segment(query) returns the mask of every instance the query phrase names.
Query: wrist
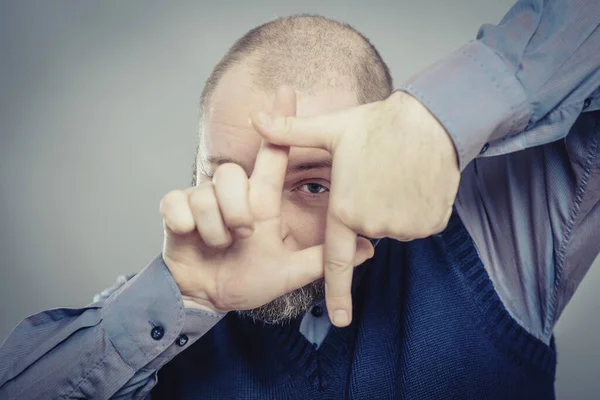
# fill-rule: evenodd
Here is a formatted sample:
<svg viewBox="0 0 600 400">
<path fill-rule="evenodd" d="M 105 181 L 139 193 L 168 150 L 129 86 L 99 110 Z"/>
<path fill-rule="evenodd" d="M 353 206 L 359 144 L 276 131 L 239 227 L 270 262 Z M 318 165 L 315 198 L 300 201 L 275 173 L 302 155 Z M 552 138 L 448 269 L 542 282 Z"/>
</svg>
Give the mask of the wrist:
<svg viewBox="0 0 600 400">
<path fill-rule="evenodd" d="M 199 309 L 215 313 L 224 312 L 216 307 L 211 302 L 206 294 L 206 291 L 199 287 L 198 288 L 197 279 L 189 279 L 188 274 L 189 268 L 174 260 L 163 253 L 162 258 L 178 288 L 185 308 L 194 309 Z M 190 287 L 190 282 L 195 282 L 191 285 Z"/>
<path fill-rule="evenodd" d="M 430 148 L 430 153 L 440 159 L 445 168 L 459 173 L 459 155 L 451 136 L 444 126 L 430 110 L 416 97 L 404 91 L 396 91 L 391 94 L 386 101 L 391 102 L 393 107 L 399 110 L 397 115 L 403 115 L 403 118 L 408 118 L 413 121 L 407 126 L 411 126 L 416 134 L 422 138 L 424 137 L 427 144 Z"/>
<path fill-rule="evenodd" d="M 529 118 L 530 111 L 525 90 L 515 75 L 502 58 L 489 48 L 479 41 L 474 41 L 462 47 L 442 60 L 424 69 L 399 88 L 418 98 L 443 125 L 454 143 L 459 159 L 459 166 L 461 171 L 475 158 L 486 151 L 489 144 L 497 140 L 523 131 Z"/>
<path fill-rule="evenodd" d="M 198 309 L 214 313 L 220 313 L 225 312 L 219 310 L 210 303 L 205 301 L 200 300 L 185 296 L 182 295 L 183 303 L 185 308 L 190 309 Z"/>
</svg>

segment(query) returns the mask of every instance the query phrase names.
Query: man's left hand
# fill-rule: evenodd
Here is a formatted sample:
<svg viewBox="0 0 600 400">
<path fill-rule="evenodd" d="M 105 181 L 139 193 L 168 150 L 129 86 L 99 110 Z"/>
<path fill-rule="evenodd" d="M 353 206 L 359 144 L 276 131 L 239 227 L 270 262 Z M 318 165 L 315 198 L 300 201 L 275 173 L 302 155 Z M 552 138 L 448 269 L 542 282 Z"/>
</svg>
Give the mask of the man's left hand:
<svg viewBox="0 0 600 400">
<path fill-rule="evenodd" d="M 333 113 L 310 118 L 276 116 L 264 113 L 253 115 L 252 122 L 258 132 L 268 141 L 278 145 L 322 148 L 329 151 L 333 158 L 332 174 L 324 248 L 326 299 L 328 310 L 334 324 L 341 327 L 350 324 L 352 314 L 351 285 L 357 233 L 372 238 L 390 237 L 404 242 L 442 232 L 448 223 L 459 184 L 460 175 L 456 153 L 453 142 L 441 124 L 417 99 L 403 92 L 395 92 L 385 100 L 358 106 Z"/>
</svg>

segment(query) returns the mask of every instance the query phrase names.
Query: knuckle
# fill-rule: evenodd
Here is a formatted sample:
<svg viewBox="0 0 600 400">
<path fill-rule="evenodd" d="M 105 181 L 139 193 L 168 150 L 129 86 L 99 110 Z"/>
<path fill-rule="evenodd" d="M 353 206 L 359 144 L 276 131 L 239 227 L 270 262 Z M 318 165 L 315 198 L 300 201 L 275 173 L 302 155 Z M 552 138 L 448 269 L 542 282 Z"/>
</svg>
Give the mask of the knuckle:
<svg viewBox="0 0 600 400">
<path fill-rule="evenodd" d="M 447 221 L 441 220 L 434 226 L 431 232 L 431 234 L 436 234 L 440 233 L 444 230 L 447 225 Z"/>
<path fill-rule="evenodd" d="M 342 272 L 352 267 L 352 262 L 347 260 L 343 260 L 339 258 L 332 258 L 334 259 L 329 259 L 327 262 L 326 268 L 331 271 L 336 272 Z"/>
<path fill-rule="evenodd" d="M 195 211 L 200 213 L 204 213 L 213 209 L 218 206 L 213 190 L 208 188 L 204 188 L 198 190 L 190 195 L 189 203 L 191 208 Z"/>
<path fill-rule="evenodd" d="M 450 217 L 452 214 L 452 209 L 450 209 L 438 222 L 436 226 L 435 225 L 434 230 L 436 234 L 442 232 L 448 226 L 448 222 L 450 222 Z"/>
<path fill-rule="evenodd" d="M 399 213 L 388 223 L 387 228 L 384 233 L 384 236 L 390 236 L 403 241 L 408 241 L 417 238 L 422 227 L 422 222 L 416 216 L 410 215 L 407 216 L 405 213 Z"/>
<path fill-rule="evenodd" d="M 216 169 L 213 178 L 215 184 L 222 180 L 226 180 L 232 176 L 241 175 L 245 176 L 246 174 L 242 167 L 235 163 L 229 162 L 221 165 Z"/>
<path fill-rule="evenodd" d="M 422 224 L 420 228 L 415 229 L 414 234 L 415 239 L 421 239 L 426 238 L 437 233 L 438 233 L 437 226 L 438 226 L 437 219 L 429 218 L 426 222 Z"/>
<path fill-rule="evenodd" d="M 422 238 L 425 231 L 424 226 L 424 221 L 415 215 L 398 214 L 392 221 L 388 223 L 388 229 L 385 229 L 384 236 L 389 236 L 401 241 L 410 241 L 416 239 Z"/>
<path fill-rule="evenodd" d="M 343 223 L 347 226 L 354 227 L 355 217 L 354 208 L 349 201 L 343 201 L 337 200 L 339 201 L 332 202 L 329 207 L 334 216 Z"/>
<path fill-rule="evenodd" d="M 182 223 L 179 221 L 173 221 L 165 220 L 166 225 L 173 233 L 178 234 L 184 234 L 189 232 L 190 230 L 189 226 L 192 226 L 192 230 L 194 225 L 190 224 L 186 224 Z"/>
<path fill-rule="evenodd" d="M 451 214 L 452 208 L 448 209 L 447 207 L 443 207 L 435 218 L 432 218 L 430 222 L 430 228 L 428 234 L 437 234 L 443 231 L 447 227 Z"/>
<path fill-rule="evenodd" d="M 181 197 L 181 191 L 177 190 L 172 190 L 162 197 L 159 207 L 161 214 L 165 215 L 173 210 L 178 204 L 179 200 Z"/>
<path fill-rule="evenodd" d="M 178 234 L 183 234 L 188 233 L 193 230 L 195 226 L 195 222 L 191 219 L 185 218 L 177 218 L 177 216 L 173 216 L 169 214 L 166 214 L 163 219 L 165 227 L 169 228 L 173 233 Z"/>
<path fill-rule="evenodd" d="M 378 238 L 385 235 L 385 231 L 382 224 L 378 223 L 372 219 L 366 219 L 363 223 L 362 233 L 369 238 Z"/>
<path fill-rule="evenodd" d="M 407 238 L 409 237 L 412 239 L 422 239 L 427 237 L 433 234 L 431 229 L 429 227 L 430 225 L 426 222 L 424 221 L 417 224 L 413 225 L 413 229 L 412 229 L 408 232 L 404 232 L 404 233 Z"/>
<path fill-rule="evenodd" d="M 327 302 L 333 309 L 342 308 L 347 308 L 350 304 L 351 306 L 351 300 L 348 295 L 349 294 L 345 294 L 329 293 L 331 294 L 327 294 Z"/>
<path fill-rule="evenodd" d="M 251 216 L 247 215 L 241 211 L 236 211 L 224 216 L 225 222 L 227 226 L 233 228 L 240 227 L 244 227 L 252 225 L 252 220 Z"/>
<path fill-rule="evenodd" d="M 230 238 L 226 236 L 219 235 L 218 237 L 203 238 L 203 240 L 207 246 L 218 249 L 224 249 L 228 247 L 229 247 L 232 242 L 231 238 Z"/>
</svg>

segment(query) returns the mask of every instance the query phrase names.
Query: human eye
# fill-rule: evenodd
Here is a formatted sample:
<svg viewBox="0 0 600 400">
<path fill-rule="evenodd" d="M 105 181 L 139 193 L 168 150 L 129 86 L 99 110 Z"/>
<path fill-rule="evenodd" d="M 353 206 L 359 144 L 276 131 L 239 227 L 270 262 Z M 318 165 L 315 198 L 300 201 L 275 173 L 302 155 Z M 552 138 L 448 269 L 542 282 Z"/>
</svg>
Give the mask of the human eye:
<svg viewBox="0 0 600 400">
<path fill-rule="evenodd" d="M 316 196 L 320 195 L 329 191 L 329 189 L 325 186 L 319 183 L 313 182 L 305 182 L 307 183 L 303 183 L 296 189 L 304 194 L 311 196 Z"/>
</svg>

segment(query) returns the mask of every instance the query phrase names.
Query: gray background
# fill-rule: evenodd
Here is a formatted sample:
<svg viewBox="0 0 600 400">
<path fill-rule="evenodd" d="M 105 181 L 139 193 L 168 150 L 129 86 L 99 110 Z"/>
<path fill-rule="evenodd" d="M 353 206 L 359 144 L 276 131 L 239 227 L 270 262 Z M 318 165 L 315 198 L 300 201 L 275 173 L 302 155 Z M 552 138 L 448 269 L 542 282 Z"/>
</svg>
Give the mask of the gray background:
<svg viewBox="0 0 600 400">
<path fill-rule="evenodd" d="M 513 2 L 508 0 L 344 1 L 197 1 L 193 2 L 119 1 L 0 1 L 0 341 L 5 339 L 14 325 L 28 315 L 50 307 L 80 307 L 90 302 L 93 294 L 112 284 L 118 274 L 140 271 L 161 249 L 162 231 L 157 205 L 164 192 L 189 186 L 197 125 L 199 93 L 209 72 L 231 44 L 247 30 L 274 17 L 302 12 L 317 13 L 353 24 L 373 41 L 390 67 L 397 83 L 474 37 L 481 23 L 497 23 Z M 600 300 L 594 289 L 600 286 L 600 267 L 594 266 L 567 309 L 556 330 L 559 358 L 557 387 L 559 398 L 594 398 L 600 374 L 600 323 L 596 313 Z"/>
</svg>

